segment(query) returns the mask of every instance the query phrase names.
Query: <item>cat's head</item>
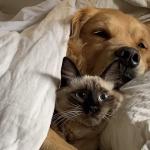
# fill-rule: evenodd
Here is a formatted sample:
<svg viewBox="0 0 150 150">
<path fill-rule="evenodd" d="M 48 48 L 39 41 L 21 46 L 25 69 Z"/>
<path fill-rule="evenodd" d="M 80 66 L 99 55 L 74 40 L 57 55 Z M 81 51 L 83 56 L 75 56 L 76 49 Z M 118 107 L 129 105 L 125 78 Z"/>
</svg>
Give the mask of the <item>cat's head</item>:
<svg viewBox="0 0 150 150">
<path fill-rule="evenodd" d="M 63 116 L 67 119 L 77 121 L 87 126 L 94 126 L 98 125 L 101 121 L 102 119 L 106 119 L 110 117 L 114 111 L 116 111 L 119 106 L 120 106 L 121 102 L 123 99 L 122 94 L 114 89 L 114 87 L 113 83 L 106 81 L 100 77 L 99 76 L 95 76 L 81 75 L 79 71 L 76 67 L 75 65 L 69 58 L 65 57 L 63 61 L 61 72 L 61 82 L 60 87 L 57 91 L 57 95 L 56 110 Z"/>
</svg>

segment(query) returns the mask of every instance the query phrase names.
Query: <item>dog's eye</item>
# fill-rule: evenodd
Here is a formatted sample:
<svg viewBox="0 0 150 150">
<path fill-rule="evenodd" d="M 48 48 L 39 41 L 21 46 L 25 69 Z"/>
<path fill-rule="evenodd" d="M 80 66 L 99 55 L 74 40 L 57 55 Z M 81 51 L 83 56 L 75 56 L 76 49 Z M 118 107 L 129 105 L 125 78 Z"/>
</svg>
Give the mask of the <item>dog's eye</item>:
<svg viewBox="0 0 150 150">
<path fill-rule="evenodd" d="M 138 45 L 139 48 L 146 48 L 144 44 L 145 43 L 140 42 Z"/>
<path fill-rule="evenodd" d="M 109 39 L 110 37 L 109 33 L 107 31 L 103 30 L 98 30 L 100 31 L 95 31 L 94 33 L 95 35 L 105 39 Z"/>
</svg>

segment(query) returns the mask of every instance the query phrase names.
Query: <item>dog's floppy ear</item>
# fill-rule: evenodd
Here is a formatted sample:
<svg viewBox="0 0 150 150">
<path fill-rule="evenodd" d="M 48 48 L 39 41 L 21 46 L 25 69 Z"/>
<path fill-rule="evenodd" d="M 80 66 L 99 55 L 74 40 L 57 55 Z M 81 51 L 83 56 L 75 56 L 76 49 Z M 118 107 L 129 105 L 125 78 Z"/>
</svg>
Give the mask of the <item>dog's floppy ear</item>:
<svg viewBox="0 0 150 150">
<path fill-rule="evenodd" d="M 79 71 L 75 65 L 68 57 L 64 57 L 63 60 L 61 71 L 61 82 L 60 87 L 63 87 L 69 85 L 69 84 L 71 80 L 80 76 L 80 72 Z"/>
<path fill-rule="evenodd" d="M 80 31 L 83 26 L 92 16 L 96 14 L 97 10 L 96 8 L 84 8 L 86 9 L 82 9 L 76 12 L 72 19 L 71 24 L 71 30 L 70 37 L 77 38 L 79 38 L 80 32 Z"/>
</svg>

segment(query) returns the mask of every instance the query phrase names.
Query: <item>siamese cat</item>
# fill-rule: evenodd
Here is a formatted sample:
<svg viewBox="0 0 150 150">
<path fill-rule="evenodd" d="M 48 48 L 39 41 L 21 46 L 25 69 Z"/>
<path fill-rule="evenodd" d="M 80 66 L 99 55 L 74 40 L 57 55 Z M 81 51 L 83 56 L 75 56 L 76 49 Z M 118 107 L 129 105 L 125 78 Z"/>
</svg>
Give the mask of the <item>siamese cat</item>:
<svg viewBox="0 0 150 150">
<path fill-rule="evenodd" d="M 61 79 L 60 88 L 56 92 L 57 100 L 56 98 L 55 112 L 53 116 L 51 127 L 53 129 L 68 142 L 73 145 L 79 150 L 100 150 L 99 143 L 100 135 L 106 126 L 109 119 L 118 108 L 123 100 L 122 94 L 114 89 L 114 84 L 101 78 L 101 77 L 97 76 L 81 75 L 79 71 L 73 62 L 69 58 L 65 57 L 63 60 L 61 71 Z M 103 78 L 107 77 L 106 72 Z"/>
</svg>

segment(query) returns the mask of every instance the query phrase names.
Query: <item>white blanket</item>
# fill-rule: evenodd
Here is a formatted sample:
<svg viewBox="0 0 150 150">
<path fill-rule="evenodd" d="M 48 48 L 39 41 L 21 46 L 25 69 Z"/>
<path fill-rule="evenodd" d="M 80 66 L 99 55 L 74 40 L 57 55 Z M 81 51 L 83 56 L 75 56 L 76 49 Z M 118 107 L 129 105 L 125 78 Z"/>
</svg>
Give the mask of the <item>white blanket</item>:
<svg viewBox="0 0 150 150">
<path fill-rule="evenodd" d="M 60 69 L 63 56 L 65 56 L 67 48 L 67 42 L 69 37 L 70 27 L 69 23 L 72 14 L 79 8 L 90 6 L 103 7 L 119 8 L 126 12 L 135 15 L 145 21 L 149 20 L 150 16 L 148 13 L 149 9 L 141 8 L 150 6 L 150 0 L 128 0 L 124 1 L 116 0 L 66 0 L 61 1 L 57 0 L 47 0 L 40 4 L 35 6 L 22 9 L 18 14 L 9 20 L 4 17 L 8 15 L 0 14 L 1 20 L 7 20 L 9 21 L 0 21 L 0 101 L 0 150 L 38 150 L 43 141 L 46 136 L 50 123 L 54 108 L 55 98 L 55 91 L 57 84 L 58 86 L 57 78 L 60 78 Z M 124 119 L 125 127 L 123 123 L 123 139 L 121 132 L 116 132 L 115 136 L 110 135 L 105 141 L 106 145 L 111 145 L 113 150 L 139 150 L 143 145 L 143 150 L 145 150 L 149 142 L 150 135 L 149 132 L 149 112 L 147 111 L 150 107 L 150 104 L 146 97 L 146 101 L 144 98 L 142 104 L 137 107 L 129 107 L 130 103 L 124 104 L 125 108 L 129 108 L 125 111 L 126 119 Z M 141 141 L 134 147 L 135 143 L 131 143 L 126 130 L 126 126 L 129 124 L 134 124 L 138 127 L 137 122 L 141 123 L 143 127 L 136 135 L 136 139 Z M 115 124 L 119 122 L 118 118 L 125 118 L 120 113 L 115 122 Z M 135 134 L 136 130 L 130 130 L 130 138 Z M 127 148 L 122 148 L 121 144 L 126 140 Z M 143 89 L 147 88 L 149 87 L 144 85 Z M 139 117 L 134 117 L 139 113 L 140 113 Z M 137 88 L 134 88 L 136 94 Z M 138 97 L 129 99 L 138 99 Z M 144 90 L 143 93 L 147 91 Z"/>
<path fill-rule="evenodd" d="M 109 149 L 116 150 L 149 150 L 150 148 L 150 81 L 150 72 L 149 72 L 145 74 L 145 75 L 134 80 L 123 87 L 122 90 L 124 92 L 125 96 L 126 97 L 123 105 L 120 109 L 118 113 L 112 118 L 108 126 L 103 133 L 102 137 L 101 138 L 101 142 L 104 147 L 103 150 L 111 150 Z"/>
</svg>

